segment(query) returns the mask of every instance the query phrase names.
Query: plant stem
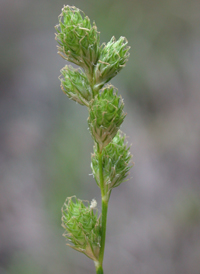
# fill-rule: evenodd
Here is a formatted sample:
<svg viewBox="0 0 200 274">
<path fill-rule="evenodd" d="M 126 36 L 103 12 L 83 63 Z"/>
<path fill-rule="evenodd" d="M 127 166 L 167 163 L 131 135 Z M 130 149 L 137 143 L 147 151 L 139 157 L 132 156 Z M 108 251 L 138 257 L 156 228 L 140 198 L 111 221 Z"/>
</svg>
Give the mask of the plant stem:
<svg viewBox="0 0 200 274">
<path fill-rule="evenodd" d="M 103 172 L 102 159 L 102 150 L 101 152 L 98 144 L 97 147 L 98 156 L 99 164 L 99 176 L 101 193 L 102 205 L 102 227 L 101 240 L 101 244 L 99 258 L 99 266 L 98 270 L 96 267 L 97 274 L 103 274 L 103 262 L 105 245 L 106 233 L 107 218 L 108 202 L 108 197 L 104 184 Z"/>
<path fill-rule="evenodd" d="M 96 272 L 96 274 L 103 274 L 103 270 L 102 265 L 101 265 L 97 262 L 95 262 Z"/>
<path fill-rule="evenodd" d="M 105 202 L 102 198 L 102 227 L 101 244 L 99 259 L 99 262 L 103 265 L 104 250 L 105 246 L 106 233 L 107 217 L 108 202 Z"/>
</svg>

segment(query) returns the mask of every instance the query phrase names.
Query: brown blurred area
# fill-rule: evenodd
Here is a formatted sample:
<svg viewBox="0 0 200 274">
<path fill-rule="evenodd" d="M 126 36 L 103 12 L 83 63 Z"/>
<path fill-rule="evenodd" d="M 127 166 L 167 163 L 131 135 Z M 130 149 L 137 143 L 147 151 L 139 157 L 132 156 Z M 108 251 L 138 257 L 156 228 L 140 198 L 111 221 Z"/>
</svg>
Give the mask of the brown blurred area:
<svg viewBox="0 0 200 274">
<path fill-rule="evenodd" d="M 63 2 L 51 0 L 0 0 L 0 274 L 87 274 L 95 272 L 92 261 L 83 255 L 65 246 L 65 239 L 61 236 L 63 232 L 61 225 L 61 208 L 67 196 L 77 195 L 77 198 L 91 200 L 96 197 L 100 211 L 100 192 L 90 173 L 90 154 L 94 145 L 87 129 L 87 110 L 71 101 L 60 91 L 59 71 L 66 64 L 57 53 L 54 37 L 54 27 L 63 4 L 74 5 L 83 10 L 97 26 L 101 34 L 101 42 L 108 42 L 113 35 L 117 38 L 124 35 L 129 41 L 131 55 L 126 67 L 111 83 L 115 85 L 124 99 L 127 116 L 121 130 L 127 133 L 135 165 L 130 174 L 130 180 L 113 190 L 109 205 L 107 238 L 104 265 L 105 273 L 150 274 L 200 274 L 200 95 L 200 2 L 196 0 L 169 0 L 165 1 L 129 0 L 92 0 Z"/>
</svg>

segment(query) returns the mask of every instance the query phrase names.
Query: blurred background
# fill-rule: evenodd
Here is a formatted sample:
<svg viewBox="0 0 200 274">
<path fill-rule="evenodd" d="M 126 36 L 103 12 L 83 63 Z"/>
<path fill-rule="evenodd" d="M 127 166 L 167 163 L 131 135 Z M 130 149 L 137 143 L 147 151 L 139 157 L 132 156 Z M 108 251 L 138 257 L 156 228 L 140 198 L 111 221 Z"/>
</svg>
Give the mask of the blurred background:
<svg viewBox="0 0 200 274">
<path fill-rule="evenodd" d="M 124 35 L 128 40 L 131 47 L 129 61 L 125 69 L 111 81 L 118 89 L 125 101 L 125 110 L 128 114 L 121 129 L 128 134 L 135 165 L 130 174 L 130 180 L 113 190 L 108 211 L 108 226 L 104 265 L 105 273 L 126 274 L 200 274 L 200 268 L 200 95 L 200 1 L 196 0 L 139 0 L 76 0 L 64 2 L 59 0 L 0 0 L 0 274 L 84 274 L 95 273 L 93 262 L 85 256 L 65 246 L 65 240 L 62 236 L 61 219 L 61 208 L 67 196 L 76 194 L 78 198 L 88 200 L 96 199 L 100 210 L 100 191 L 90 173 L 90 155 L 93 149 L 93 143 L 87 128 L 87 109 L 76 104 L 68 99 L 61 91 L 58 77 L 65 62 L 57 53 L 54 37 L 54 27 L 58 22 L 58 17 L 64 4 L 74 5 L 84 11 L 97 26 L 101 34 L 101 42 L 108 42 L 113 35 L 117 38 Z"/>
</svg>

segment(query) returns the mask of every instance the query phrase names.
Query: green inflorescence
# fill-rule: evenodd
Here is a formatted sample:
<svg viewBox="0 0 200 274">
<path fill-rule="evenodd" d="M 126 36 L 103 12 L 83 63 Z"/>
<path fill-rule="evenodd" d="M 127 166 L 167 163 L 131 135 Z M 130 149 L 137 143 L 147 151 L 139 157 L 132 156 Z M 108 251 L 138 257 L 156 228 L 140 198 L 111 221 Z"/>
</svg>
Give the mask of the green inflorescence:
<svg viewBox="0 0 200 274">
<path fill-rule="evenodd" d="M 82 11 L 75 7 L 68 6 L 64 6 L 61 13 L 58 18 L 59 23 L 55 28 L 57 32 L 56 37 L 58 44 L 58 53 L 67 61 L 73 63 L 79 67 L 78 69 L 68 65 L 61 69 L 61 75 L 59 78 L 61 82 L 61 88 L 68 97 L 74 101 L 88 108 L 89 115 L 88 120 L 89 130 L 94 141 L 94 152 L 91 158 L 91 166 L 94 178 L 101 190 L 102 206 L 102 214 L 98 216 L 96 205 L 96 201 L 92 200 L 91 204 L 81 201 L 74 196 L 66 199 L 62 209 L 62 225 L 65 230 L 64 236 L 67 238 L 69 246 L 85 254 L 95 262 L 96 274 L 103 274 L 103 262 L 106 232 L 107 212 L 109 199 L 112 189 L 121 184 L 126 178 L 132 165 L 131 162 L 132 155 L 125 139 L 125 135 L 119 129 L 126 115 L 123 110 L 124 106 L 124 102 L 115 87 L 107 84 L 125 65 L 128 59 L 129 52 L 128 42 L 125 37 L 120 37 L 117 41 L 113 36 L 107 44 L 100 44 L 100 34 L 97 30 L 95 23 L 91 24 L 90 20 Z"/>
<path fill-rule="evenodd" d="M 85 74 L 81 69 L 75 69 L 71 66 L 65 66 L 61 71 L 62 76 L 60 76 L 61 86 L 61 88 L 66 95 L 71 99 L 79 103 L 79 104 L 88 106 L 90 101 L 94 97 L 92 89 L 89 84 L 88 79 Z"/>
<path fill-rule="evenodd" d="M 62 225 L 67 232 L 63 234 L 73 245 L 68 244 L 73 248 L 85 254 L 90 258 L 97 261 L 98 259 L 100 247 L 101 233 L 100 219 L 98 217 L 98 211 L 94 212 L 94 208 L 90 207 L 89 202 L 86 201 L 87 205 L 86 205 L 80 200 L 74 196 L 66 199 L 62 209 Z"/>
<path fill-rule="evenodd" d="M 113 85 L 102 90 L 90 103 L 88 122 L 90 131 L 93 138 L 95 142 L 99 144 L 101 150 L 109 144 L 112 140 L 116 134 L 125 117 L 125 113 L 123 111 L 124 104 L 120 96 L 117 95 L 117 92 L 114 92 Z"/>
<path fill-rule="evenodd" d="M 111 80 L 125 65 L 128 59 L 129 53 L 128 51 L 130 47 L 127 47 L 128 42 L 125 37 L 120 37 L 116 42 L 115 37 L 112 37 L 110 41 L 105 45 L 104 46 L 101 51 L 100 57 L 95 68 L 95 77 L 96 81 L 95 84 L 101 88 L 102 88 L 104 84 Z"/>
<path fill-rule="evenodd" d="M 98 60 L 100 52 L 99 46 L 100 40 L 100 35 L 95 24 L 91 25 L 90 19 L 81 11 L 75 7 L 64 6 L 61 13 L 59 17 L 59 23 L 56 27 L 57 32 L 56 39 L 59 44 L 58 51 L 61 56 L 68 61 L 73 63 L 81 67 L 87 71 L 88 75 L 92 74 L 95 66 Z"/>
<path fill-rule="evenodd" d="M 125 179 L 128 175 L 131 167 L 130 163 L 132 156 L 130 153 L 130 147 L 127 147 L 127 143 L 125 141 L 126 136 L 122 132 L 118 131 L 117 135 L 113 139 L 103 150 L 102 155 L 103 174 L 104 180 L 104 187 L 107 191 L 107 195 L 110 195 L 111 190 L 121 184 Z M 91 167 L 96 181 L 99 187 L 100 186 L 99 169 L 99 160 L 97 156 L 97 150 L 95 145 L 94 147 L 94 152 L 92 155 L 92 160 Z"/>
</svg>

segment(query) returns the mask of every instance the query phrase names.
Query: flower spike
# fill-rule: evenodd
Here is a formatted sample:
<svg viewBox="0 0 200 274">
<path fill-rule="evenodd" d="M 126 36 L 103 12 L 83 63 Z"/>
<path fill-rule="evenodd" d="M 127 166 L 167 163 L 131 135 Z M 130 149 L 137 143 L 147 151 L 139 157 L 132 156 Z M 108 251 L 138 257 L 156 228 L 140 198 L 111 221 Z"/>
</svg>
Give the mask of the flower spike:
<svg viewBox="0 0 200 274">
<path fill-rule="evenodd" d="M 63 7 L 61 14 L 59 16 L 59 24 L 55 28 L 57 32 L 56 39 L 59 45 L 58 48 L 58 52 L 62 57 L 68 61 L 73 63 L 83 68 L 87 73 L 87 75 L 93 74 L 93 70 L 98 60 L 99 56 L 99 45 L 100 37 L 94 22 L 92 26 L 90 20 L 82 11 L 75 7 L 71 7 L 67 5 Z"/>
<path fill-rule="evenodd" d="M 104 87 L 113 77 L 117 75 L 125 65 L 128 59 L 129 53 L 129 48 L 125 37 L 120 37 L 117 41 L 113 36 L 108 43 L 100 45 L 100 34 L 97 30 L 95 23 L 91 24 L 90 20 L 82 11 L 75 7 L 67 5 L 63 7 L 62 11 L 58 18 L 59 22 L 55 28 L 57 32 L 56 37 L 58 44 L 58 53 L 66 60 L 78 66 L 77 69 L 67 64 L 61 71 L 61 75 L 59 78 L 61 82 L 61 88 L 68 97 L 81 105 L 87 106 L 89 114 L 88 121 L 89 130 L 95 143 L 94 150 L 91 159 L 91 166 L 94 178 L 101 191 L 101 204 L 102 214 L 98 217 L 97 204 L 96 199 L 92 199 L 91 204 L 87 201 L 83 202 L 74 196 L 67 198 L 62 209 L 62 225 L 65 230 L 64 236 L 67 238 L 69 246 L 78 251 L 83 253 L 94 261 L 97 274 L 103 274 L 103 262 L 105 246 L 107 219 L 107 213 L 109 200 L 112 189 L 121 184 L 126 178 L 131 167 L 131 155 L 125 139 L 125 135 L 119 129 L 126 115 L 123 110 L 124 104 L 122 97 L 118 95 L 118 91 L 111 85 Z"/>
<path fill-rule="evenodd" d="M 130 47 L 127 46 L 128 42 L 126 38 L 124 37 L 120 37 L 116 42 L 115 37 L 112 37 L 110 41 L 102 48 L 101 47 L 101 52 L 100 57 L 96 66 L 95 67 L 95 80 L 96 78 L 95 87 L 97 87 L 102 88 L 104 84 L 111 80 L 113 77 L 117 75 L 125 65 L 128 59 L 129 55 L 129 51 Z"/>
<path fill-rule="evenodd" d="M 101 234 L 100 220 L 98 217 L 98 211 L 94 212 L 94 207 L 90 206 L 88 201 L 84 202 L 88 205 L 85 205 L 82 201 L 78 199 L 74 196 L 67 198 L 63 206 L 62 211 L 62 225 L 66 231 L 63 235 L 73 244 L 67 244 L 72 248 L 83 253 L 96 262 L 98 259 L 100 246 Z M 92 205 L 94 202 L 92 200 Z"/>
<path fill-rule="evenodd" d="M 131 161 L 132 156 L 130 153 L 130 147 L 127 147 L 127 143 L 125 141 L 126 135 L 119 131 L 118 132 L 111 142 L 103 149 L 102 154 L 103 178 L 104 176 L 104 187 L 108 195 L 110 195 L 111 190 L 116 187 L 120 185 L 125 179 L 127 177 L 132 166 Z M 99 168 L 99 161 L 96 147 L 94 147 L 94 154 L 92 154 L 92 161 L 91 166 L 96 182 L 100 187 Z"/>
<path fill-rule="evenodd" d="M 90 131 L 92 136 L 94 140 L 99 146 L 101 150 L 110 143 L 116 134 L 126 115 L 123 111 L 124 104 L 120 96 L 118 96 L 116 91 L 115 91 L 113 85 L 106 88 L 91 101 L 89 107 L 89 113 L 88 122 Z"/>
<path fill-rule="evenodd" d="M 75 69 L 71 66 L 66 66 L 62 69 L 61 70 L 61 74 L 62 74 L 59 78 L 61 82 L 61 88 L 66 95 L 71 99 L 79 103 L 79 104 L 89 106 L 89 102 L 93 97 L 93 93 L 88 81 L 88 80 L 84 72 L 80 69 Z"/>
</svg>

